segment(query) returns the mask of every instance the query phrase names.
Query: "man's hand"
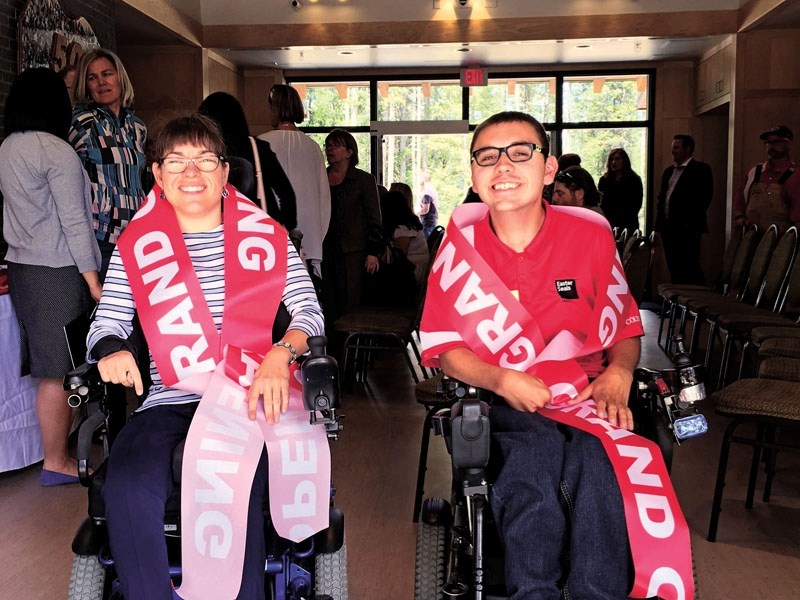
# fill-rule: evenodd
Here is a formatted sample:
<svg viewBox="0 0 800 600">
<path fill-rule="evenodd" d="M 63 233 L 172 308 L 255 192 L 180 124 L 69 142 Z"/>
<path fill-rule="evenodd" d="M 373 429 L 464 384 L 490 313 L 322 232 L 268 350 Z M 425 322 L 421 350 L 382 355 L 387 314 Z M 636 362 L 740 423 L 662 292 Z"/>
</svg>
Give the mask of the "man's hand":
<svg viewBox="0 0 800 600">
<path fill-rule="evenodd" d="M 612 364 L 607 367 L 605 371 L 579 393 L 577 397 L 567 403 L 571 405 L 579 403 L 590 398 L 595 399 L 598 417 L 607 419 L 611 424 L 631 431 L 634 426 L 633 417 L 628 405 L 628 400 L 634 375 L 628 368 Z"/>
<path fill-rule="evenodd" d="M 130 351 L 122 350 L 102 358 L 98 363 L 98 370 L 103 381 L 116 384 L 121 384 L 127 387 L 133 387 L 137 395 L 141 396 L 144 392 L 142 379 L 136 361 Z"/>
<path fill-rule="evenodd" d="M 500 381 L 500 386 L 496 392 L 504 398 L 507 404 L 516 410 L 523 412 L 535 412 L 552 402 L 552 393 L 542 380 L 526 373 L 504 368 Z"/>
<path fill-rule="evenodd" d="M 365 263 L 365 268 L 369 274 L 376 273 L 379 269 L 380 263 L 378 257 L 371 255 L 367 255 Z"/>
<path fill-rule="evenodd" d="M 289 360 L 291 356 L 289 350 L 280 346 L 275 346 L 267 353 L 255 374 L 247 396 L 248 410 L 248 416 L 250 420 L 256 420 L 258 399 L 263 396 L 263 405 L 267 423 L 271 424 L 278 423 L 280 419 L 280 415 L 288 410 L 289 400 Z"/>
</svg>

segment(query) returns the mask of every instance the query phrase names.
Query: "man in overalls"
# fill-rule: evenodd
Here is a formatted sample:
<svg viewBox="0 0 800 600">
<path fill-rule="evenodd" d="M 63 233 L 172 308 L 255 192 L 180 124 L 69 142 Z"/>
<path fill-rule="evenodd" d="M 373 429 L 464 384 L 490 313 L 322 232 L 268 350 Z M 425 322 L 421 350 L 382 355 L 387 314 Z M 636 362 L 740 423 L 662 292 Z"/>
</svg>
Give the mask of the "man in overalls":
<svg viewBox="0 0 800 600">
<path fill-rule="evenodd" d="M 796 172 L 795 164 L 791 157 L 791 148 L 794 134 L 786 125 L 779 125 L 761 134 L 760 139 L 764 142 L 768 158 L 766 162 L 754 166 L 748 173 L 739 193 L 735 196 L 733 209 L 735 226 L 756 224 L 762 231 L 775 222 L 781 232 L 800 221 L 800 176 Z"/>
</svg>

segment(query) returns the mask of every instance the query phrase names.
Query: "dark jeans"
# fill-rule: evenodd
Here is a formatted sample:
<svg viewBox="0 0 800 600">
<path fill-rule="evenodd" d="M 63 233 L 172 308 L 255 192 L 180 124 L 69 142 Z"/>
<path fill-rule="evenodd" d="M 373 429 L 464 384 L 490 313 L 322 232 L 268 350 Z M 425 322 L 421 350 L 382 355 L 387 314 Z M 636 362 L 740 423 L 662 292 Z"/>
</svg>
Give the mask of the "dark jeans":
<svg viewBox="0 0 800 600">
<path fill-rule="evenodd" d="M 172 600 L 164 525 L 165 504 L 173 488 L 172 455 L 175 447 L 185 438 L 197 405 L 193 403 L 153 407 L 135 415 L 123 429 L 114 444 L 109 460 L 105 485 L 103 490 L 111 549 L 125 600 Z M 264 534 L 263 504 L 267 485 L 266 451 L 264 452 L 256 472 L 251 495 L 242 583 L 238 599 L 264 598 L 264 568 L 266 557 Z"/>
<path fill-rule="evenodd" d="M 514 600 L 546 600 L 563 598 L 581 600 L 617 600 L 626 598 L 629 584 L 629 555 L 626 524 L 621 496 L 613 469 L 599 440 L 590 434 L 559 424 L 536 413 L 521 413 L 501 403 L 495 403 L 490 412 L 493 458 L 502 458 L 502 465 L 492 493 L 491 504 L 505 548 L 505 570 L 507 591 Z"/>
</svg>

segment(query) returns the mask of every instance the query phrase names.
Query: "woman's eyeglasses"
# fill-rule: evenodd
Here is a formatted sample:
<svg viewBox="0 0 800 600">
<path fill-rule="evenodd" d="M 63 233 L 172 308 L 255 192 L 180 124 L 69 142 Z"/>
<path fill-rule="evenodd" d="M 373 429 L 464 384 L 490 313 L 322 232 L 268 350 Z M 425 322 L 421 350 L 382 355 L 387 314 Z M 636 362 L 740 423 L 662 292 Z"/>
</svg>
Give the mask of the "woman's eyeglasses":
<svg viewBox="0 0 800 600">
<path fill-rule="evenodd" d="M 160 159 L 160 163 L 166 170 L 169 174 L 179 174 L 184 172 L 188 167 L 189 163 L 193 163 L 198 170 L 202 172 L 214 172 L 224 159 L 224 157 L 218 155 L 208 154 L 193 158 L 170 156 Z"/>
<path fill-rule="evenodd" d="M 535 143 L 516 143 L 505 147 L 486 147 L 478 149 L 472 152 L 472 160 L 478 165 L 483 167 L 495 165 L 499 160 L 501 156 L 504 152 L 511 162 L 525 162 L 531 159 L 535 151 L 543 154 L 543 148 Z"/>
</svg>

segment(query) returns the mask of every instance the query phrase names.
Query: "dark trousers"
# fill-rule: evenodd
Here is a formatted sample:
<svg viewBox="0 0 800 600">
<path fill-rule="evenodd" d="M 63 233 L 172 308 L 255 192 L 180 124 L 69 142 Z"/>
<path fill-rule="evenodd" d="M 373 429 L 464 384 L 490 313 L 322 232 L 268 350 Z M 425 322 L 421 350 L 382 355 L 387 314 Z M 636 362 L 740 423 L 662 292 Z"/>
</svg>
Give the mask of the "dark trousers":
<svg viewBox="0 0 800 600">
<path fill-rule="evenodd" d="M 666 228 L 662 233 L 665 254 L 671 277 L 671 283 L 678 284 L 705 285 L 705 277 L 700 264 L 700 257 L 701 233 L 683 228 Z"/>
<path fill-rule="evenodd" d="M 165 504 L 173 488 L 172 454 L 176 446 L 185 438 L 197 405 L 189 404 L 157 406 L 136 414 L 124 428 L 116 440 L 109 459 L 104 492 L 107 522 L 112 554 L 126 600 L 172 600 L 164 525 Z M 266 451 L 264 452 L 255 475 L 250 502 L 242 584 L 238 598 L 250 600 L 264 597 L 264 568 L 266 557 L 263 506 L 267 485 Z"/>
<path fill-rule="evenodd" d="M 599 440 L 592 435 L 557 423 L 536 413 L 521 413 L 503 404 L 495 404 L 490 411 L 493 460 L 500 457 L 502 464 L 492 492 L 491 504 L 505 549 L 505 570 L 507 591 L 514 600 L 555 600 L 563 597 L 576 600 L 618 600 L 626 598 L 629 585 L 629 555 L 626 524 L 622 499 L 613 469 Z"/>
</svg>

